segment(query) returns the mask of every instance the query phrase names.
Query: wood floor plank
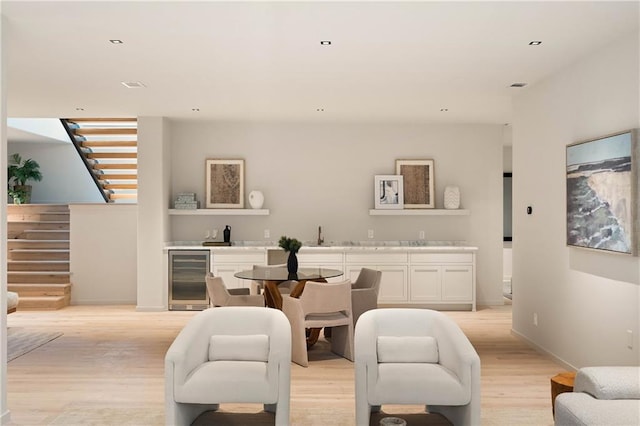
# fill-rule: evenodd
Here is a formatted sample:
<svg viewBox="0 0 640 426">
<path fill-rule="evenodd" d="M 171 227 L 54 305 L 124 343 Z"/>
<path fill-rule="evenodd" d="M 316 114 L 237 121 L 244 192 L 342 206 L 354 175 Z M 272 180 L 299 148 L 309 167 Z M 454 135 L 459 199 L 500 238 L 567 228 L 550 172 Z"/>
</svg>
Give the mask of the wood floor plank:
<svg viewBox="0 0 640 426">
<path fill-rule="evenodd" d="M 77 424 L 110 425 L 117 424 L 164 425 L 164 356 L 173 339 L 195 312 L 136 312 L 134 306 L 70 306 L 57 311 L 33 311 L 12 313 L 7 320 L 9 327 L 24 327 L 38 330 L 63 332 L 63 336 L 8 363 L 8 403 L 13 425 L 68 425 Z M 538 353 L 511 334 L 511 306 L 501 307 L 481 308 L 476 312 L 446 312 L 460 325 L 480 355 L 482 380 L 482 424 L 490 426 L 552 425 L 549 378 L 564 369 L 549 358 Z M 310 367 L 304 368 L 292 363 L 291 418 L 293 425 L 353 425 L 355 421 L 353 364 L 331 353 L 327 342 L 322 339 L 310 352 Z M 262 408 L 255 404 L 222 404 L 220 414 L 259 413 Z M 422 406 L 383 406 L 384 413 L 420 413 Z M 215 420 L 216 424 L 226 424 L 223 420 Z"/>
</svg>

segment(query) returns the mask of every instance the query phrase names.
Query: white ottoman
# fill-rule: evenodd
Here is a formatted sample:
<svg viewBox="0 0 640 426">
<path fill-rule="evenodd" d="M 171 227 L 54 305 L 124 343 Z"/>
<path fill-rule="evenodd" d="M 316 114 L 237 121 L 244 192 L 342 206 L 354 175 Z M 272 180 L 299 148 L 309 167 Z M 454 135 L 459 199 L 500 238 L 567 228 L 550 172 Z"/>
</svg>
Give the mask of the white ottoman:
<svg viewBox="0 0 640 426">
<path fill-rule="evenodd" d="M 19 299 L 19 297 L 17 293 L 8 291 L 7 294 L 7 313 L 11 313 L 16 311 L 18 305 Z"/>
</svg>

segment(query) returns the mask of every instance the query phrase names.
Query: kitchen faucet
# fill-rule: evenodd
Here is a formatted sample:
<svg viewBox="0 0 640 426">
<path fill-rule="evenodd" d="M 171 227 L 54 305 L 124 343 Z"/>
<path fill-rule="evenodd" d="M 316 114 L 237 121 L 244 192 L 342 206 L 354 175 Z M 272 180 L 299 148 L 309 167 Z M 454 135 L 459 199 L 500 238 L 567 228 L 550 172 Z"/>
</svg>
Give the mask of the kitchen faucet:
<svg viewBox="0 0 640 426">
<path fill-rule="evenodd" d="M 317 245 L 319 246 L 323 244 L 324 242 L 324 238 L 322 236 L 322 229 L 320 225 L 318 228 L 318 236 Z"/>
</svg>

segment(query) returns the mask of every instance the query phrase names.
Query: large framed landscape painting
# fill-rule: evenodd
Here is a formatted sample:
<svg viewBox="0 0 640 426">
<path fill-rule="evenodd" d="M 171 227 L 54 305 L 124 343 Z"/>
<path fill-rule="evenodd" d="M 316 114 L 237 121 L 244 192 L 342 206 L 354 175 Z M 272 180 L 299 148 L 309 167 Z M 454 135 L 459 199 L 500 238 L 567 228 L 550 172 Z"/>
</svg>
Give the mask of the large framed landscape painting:
<svg viewBox="0 0 640 426">
<path fill-rule="evenodd" d="M 240 159 L 206 159 L 206 208 L 244 208 L 244 160 Z"/>
<path fill-rule="evenodd" d="M 638 128 L 628 131 L 596 139 L 568 145 L 566 152 L 566 181 L 567 245 L 634 255 L 638 255 L 638 162 L 640 158 L 638 154 Z"/>
</svg>

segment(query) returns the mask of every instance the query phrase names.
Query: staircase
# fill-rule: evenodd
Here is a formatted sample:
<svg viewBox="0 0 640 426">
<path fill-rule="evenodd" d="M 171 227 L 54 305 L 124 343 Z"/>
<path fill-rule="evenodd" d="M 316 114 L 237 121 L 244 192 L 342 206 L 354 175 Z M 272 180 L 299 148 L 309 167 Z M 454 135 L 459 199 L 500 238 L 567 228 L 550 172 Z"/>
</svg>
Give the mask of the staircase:
<svg viewBox="0 0 640 426">
<path fill-rule="evenodd" d="M 69 262 L 69 210 L 67 205 L 36 204 L 14 205 L 9 204 L 7 210 L 8 256 L 7 275 L 8 290 L 19 294 L 18 310 L 27 309 L 49 310 L 62 308 L 69 305 L 71 288 Z"/>
<path fill-rule="evenodd" d="M 101 191 L 106 202 L 113 203 L 137 203 L 137 118 L 67 118 L 61 120 L 96 184 Z"/>
</svg>

